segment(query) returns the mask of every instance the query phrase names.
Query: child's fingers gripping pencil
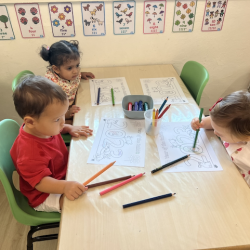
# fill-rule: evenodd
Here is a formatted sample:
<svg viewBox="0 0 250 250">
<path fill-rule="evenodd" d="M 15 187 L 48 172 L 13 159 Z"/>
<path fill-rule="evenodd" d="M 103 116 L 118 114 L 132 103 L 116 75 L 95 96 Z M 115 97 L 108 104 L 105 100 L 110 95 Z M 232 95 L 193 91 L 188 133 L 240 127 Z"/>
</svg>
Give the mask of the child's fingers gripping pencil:
<svg viewBox="0 0 250 250">
<path fill-rule="evenodd" d="M 197 140 L 199 132 L 199 128 L 198 130 L 197 128 L 195 137 L 192 150 L 195 151 Z M 201 108 L 199 118 L 199 122 L 201 122 L 201 120 L 203 112 L 203 108 Z"/>
</svg>

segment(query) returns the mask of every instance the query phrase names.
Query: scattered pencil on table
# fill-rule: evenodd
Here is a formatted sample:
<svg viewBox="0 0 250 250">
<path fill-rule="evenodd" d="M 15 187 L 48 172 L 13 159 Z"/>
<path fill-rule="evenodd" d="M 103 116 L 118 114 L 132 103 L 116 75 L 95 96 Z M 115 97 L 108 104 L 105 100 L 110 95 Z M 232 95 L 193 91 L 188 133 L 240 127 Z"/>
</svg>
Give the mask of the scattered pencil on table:
<svg viewBox="0 0 250 250">
<path fill-rule="evenodd" d="M 101 174 L 109 168 L 114 165 L 116 161 L 115 161 L 111 163 L 98 172 L 82 184 L 84 185 L 85 186 L 100 175 Z"/>
<path fill-rule="evenodd" d="M 187 155 L 185 156 L 184 156 L 173 161 L 163 165 L 162 166 L 155 169 L 150 172 L 153 173 L 154 173 L 171 165 L 185 159 L 189 157 L 191 155 Z"/>
<path fill-rule="evenodd" d="M 98 90 L 97 101 L 97 105 L 99 105 L 100 95 L 101 88 L 99 86 Z"/>
<path fill-rule="evenodd" d="M 128 179 L 109 188 L 106 189 L 100 192 L 100 195 L 103 195 L 115 189 L 128 183 L 138 178 L 139 178 L 145 174 L 146 173 L 141 173 L 137 175 L 135 175 L 135 176 Z"/>
<path fill-rule="evenodd" d="M 171 105 L 170 103 L 162 112 L 159 116 L 158 119 L 159 119 L 167 112 Z"/>
<path fill-rule="evenodd" d="M 167 97 L 162 104 L 159 109 L 159 114 L 160 114 L 164 106 L 168 100 L 168 97 Z"/>
<path fill-rule="evenodd" d="M 91 188 L 104 185 L 111 183 L 117 182 L 120 181 L 126 180 L 134 176 L 135 175 L 130 175 L 128 176 L 122 177 L 106 181 L 96 183 L 92 184 L 86 185 L 86 187 Z"/>
<path fill-rule="evenodd" d="M 123 205 L 123 208 L 126 208 L 138 205 L 149 202 L 165 198 L 171 197 L 177 193 L 170 193 L 168 194 L 167 194 L 151 198 L 143 200 L 138 201 L 136 202 L 130 203 Z"/>
<path fill-rule="evenodd" d="M 111 90 L 112 102 L 113 106 L 115 106 L 114 93 L 113 88 L 111 88 Z"/>
<path fill-rule="evenodd" d="M 195 151 L 197 141 L 199 132 L 200 129 L 198 129 L 197 128 L 196 133 L 193 145 L 192 151 Z M 200 124 L 201 120 L 203 112 L 203 108 L 201 108 L 199 116 L 199 122 Z"/>
</svg>

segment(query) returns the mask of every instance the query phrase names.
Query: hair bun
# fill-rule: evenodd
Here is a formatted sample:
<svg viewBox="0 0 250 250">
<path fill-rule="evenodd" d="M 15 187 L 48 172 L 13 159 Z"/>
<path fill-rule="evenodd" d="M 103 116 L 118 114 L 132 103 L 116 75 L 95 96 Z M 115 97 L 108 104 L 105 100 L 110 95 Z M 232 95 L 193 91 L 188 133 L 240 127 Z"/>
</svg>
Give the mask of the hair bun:
<svg viewBox="0 0 250 250">
<path fill-rule="evenodd" d="M 70 40 L 70 43 L 78 49 L 79 45 L 79 42 L 76 40 Z"/>
<path fill-rule="evenodd" d="M 42 46 L 40 53 L 40 56 L 44 59 L 42 60 L 49 61 L 49 49 L 48 51 L 47 47 Z"/>
</svg>

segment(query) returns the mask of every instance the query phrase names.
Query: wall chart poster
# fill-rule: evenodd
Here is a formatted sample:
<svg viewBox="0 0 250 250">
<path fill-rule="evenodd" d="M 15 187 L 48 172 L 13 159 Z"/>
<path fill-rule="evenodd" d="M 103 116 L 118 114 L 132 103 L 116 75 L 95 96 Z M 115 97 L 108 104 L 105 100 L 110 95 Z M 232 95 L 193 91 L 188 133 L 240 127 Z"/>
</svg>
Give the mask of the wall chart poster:
<svg viewBox="0 0 250 250">
<path fill-rule="evenodd" d="M 201 31 L 221 31 L 223 26 L 223 24 L 225 17 L 226 10 L 228 2 L 228 0 L 214 0 L 212 1 L 206 0 L 206 3 L 204 13 L 202 26 Z"/>
<path fill-rule="evenodd" d="M 52 31 L 54 37 L 74 37 L 75 35 L 75 29 L 74 24 L 73 11 L 72 4 L 70 3 L 64 2 L 66 3 L 48 3 L 48 5 L 50 16 Z"/>
<path fill-rule="evenodd" d="M 107 165 L 111 162 L 116 161 L 115 165 L 122 166 L 140 167 L 144 167 L 145 163 L 145 148 L 146 138 L 144 121 L 140 120 L 124 119 L 114 119 L 102 118 L 100 122 L 96 136 L 92 147 L 89 156 L 87 163 L 98 164 L 103 164 Z"/>
<path fill-rule="evenodd" d="M 161 124 L 160 132 L 156 140 L 155 138 L 160 158 L 161 165 L 168 163 L 182 157 L 186 155 L 191 155 L 184 160 L 170 166 L 166 168 L 164 172 L 182 172 L 205 171 L 219 171 L 223 170 L 218 159 L 217 158 L 209 141 L 204 130 L 205 129 L 200 129 L 197 142 L 195 151 L 193 153 L 193 144 L 196 132 L 192 129 L 189 122 L 165 122 Z"/>
<path fill-rule="evenodd" d="M 197 0 L 192 0 L 194 1 L 188 0 L 176 0 L 175 3 L 175 9 L 174 14 L 173 27 L 172 31 L 175 32 L 192 32 L 193 30 L 195 18 L 197 2 Z"/>
<path fill-rule="evenodd" d="M 7 9 L 8 8 L 4 5 L 0 5 L 0 40 L 11 40 L 15 39 L 14 33 L 12 27 L 9 15 Z"/>
<path fill-rule="evenodd" d="M 144 34 L 152 34 L 163 33 L 165 29 L 165 23 L 166 5 L 167 1 L 145 1 L 144 4 L 144 25 L 143 30 Z"/>
<path fill-rule="evenodd" d="M 45 36 L 44 33 L 41 16 L 39 6 L 37 3 L 32 3 L 24 4 L 26 3 L 22 3 L 20 4 L 15 4 L 15 8 L 18 21 L 21 33 L 23 38 L 42 38 Z"/>
<path fill-rule="evenodd" d="M 125 35 L 134 34 L 135 32 L 135 12 L 136 5 L 134 1 L 123 1 L 125 2 L 120 1 L 117 1 L 113 2 L 113 20 L 114 34 L 117 35 Z"/>
<path fill-rule="evenodd" d="M 105 6 L 104 2 L 82 2 L 81 5 L 82 12 L 83 30 L 85 36 L 103 36 L 106 34 L 105 23 Z"/>
</svg>

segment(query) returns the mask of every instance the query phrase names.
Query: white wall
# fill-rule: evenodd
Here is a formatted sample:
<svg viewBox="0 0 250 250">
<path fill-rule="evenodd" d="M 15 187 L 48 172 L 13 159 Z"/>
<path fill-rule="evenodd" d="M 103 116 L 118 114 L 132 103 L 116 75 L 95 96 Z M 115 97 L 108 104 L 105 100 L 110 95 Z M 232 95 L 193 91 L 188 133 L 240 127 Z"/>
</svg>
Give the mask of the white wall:
<svg viewBox="0 0 250 250">
<path fill-rule="evenodd" d="M 112 2 L 105 0 L 106 24 L 106 36 L 102 37 L 85 37 L 83 34 L 80 1 L 72 0 L 74 15 L 76 34 L 75 39 L 80 42 L 80 48 L 83 53 L 81 64 L 83 68 L 92 67 L 101 67 L 135 65 L 164 64 L 172 64 L 179 74 L 185 62 L 189 60 L 194 60 L 199 62 L 205 66 L 209 72 L 210 78 L 208 84 L 204 90 L 200 106 L 205 108 L 205 111 L 220 97 L 239 89 L 248 87 L 250 76 L 250 46 L 249 42 L 250 38 L 249 17 L 250 1 L 244 0 L 229 0 L 222 31 L 218 32 L 201 32 L 201 27 L 205 5 L 205 1 L 199 0 L 197 5 L 194 31 L 190 33 L 172 33 L 172 26 L 175 0 L 167 0 L 165 33 L 156 35 L 143 35 L 143 1 L 136 1 L 136 29 L 134 35 L 120 36 L 113 36 Z M 51 29 L 47 3 L 45 0 L 37 1 L 26 1 L 16 0 L 15 2 L 10 1 L 1 4 L 6 4 L 8 9 L 16 39 L 13 41 L 0 41 L 0 84 L 1 88 L 0 109 L 0 120 L 7 118 L 14 119 L 21 123 L 21 120 L 15 112 L 12 100 L 11 83 L 16 74 L 23 70 L 28 69 L 39 75 L 43 75 L 47 64 L 38 56 L 39 48 L 44 44 L 49 45 L 61 39 L 53 38 Z M 21 36 L 14 8 L 14 3 L 20 2 L 39 2 L 45 34 L 45 38 L 41 39 L 23 39 Z"/>
</svg>

